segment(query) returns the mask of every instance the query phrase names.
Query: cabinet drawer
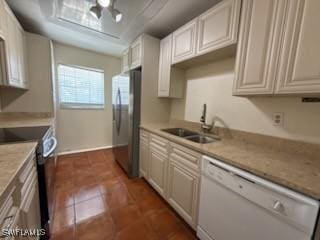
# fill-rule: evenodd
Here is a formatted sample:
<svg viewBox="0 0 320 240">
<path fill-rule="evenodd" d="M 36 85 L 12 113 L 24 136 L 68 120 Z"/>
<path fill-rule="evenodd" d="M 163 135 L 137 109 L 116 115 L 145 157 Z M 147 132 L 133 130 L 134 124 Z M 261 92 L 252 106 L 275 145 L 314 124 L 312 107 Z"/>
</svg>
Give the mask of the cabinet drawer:
<svg viewBox="0 0 320 240">
<path fill-rule="evenodd" d="M 7 197 L 1 204 L 0 207 L 0 226 L 4 227 L 8 225 L 8 221 L 12 219 L 12 212 L 15 207 L 14 206 L 14 195 L 15 187 L 13 187 L 9 193 Z"/>
<path fill-rule="evenodd" d="M 161 137 L 156 136 L 152 134 L 150 136 L 150 147 L 159 151 L 166 155 L 168 154 L 168 145 L 169 141 Z"/>
<path fill-rule="evenodd" d="M 149 139 L 149 135 L 146 131 L 140 130 L 140 141 L 142 141 L 148 143 Z"/>
<path fill-rule="evenodd" d="M 26 163 L 23 170 L 22 171 L 19 177 L 19 181 L 22 183 L 24 183 L 30 174 L 32 170 L 32 168 L 35 168 L 36 167 L 36 163 L 34 157 L 34 153 L 32 153 L 26 162 Z"/>
<path fill-rule="evenodd" d="M 31 172 L 30 170 L 29 175 L 25 181 L 26 182 L 22 182 L 21 195 L 23 197 L 25 196 L 32 183 L 37 180 L 37 172 L 36 167 L 33 166 L 31 169 Z"/>
<path fill-rule="evenodd" d="M 171 143 L 171 148 L 172 146 L 170 157 L 171 160 L 177 161 L 182 164 L 191 167 L 196 170 L 199 170 L 200 168 L 200 164 L 201 154 L 198 153 L 189 149 L 173 143 Z"/>
<path fill-rule="evenodd" d="M 13 207 L 8 214 L 8 215 L 5 219 L 2 225 L 1 224 L 1 229 L 4 230 L 11 230 L 17 228 L 19 228 L 20 214 L 19 208 L 15 207 Z M 4 236 L 4 237 L 0 239 L 9 240 L 17 240 L 22 238 L 19 236 Z"/>
<path fill-rule="evenodd" d="M 38 185 L 36 180 L 34 180 L 30 185 L 28 189 L 24 199 L 23 200 L 20 207 L 21 211 L 21 222 L 22 226 L 26 229 L 40 229 L 41 227 L 41 223 L 40 219 L 41 219 L 40 211 L 39 196 Z"/>
</svg>

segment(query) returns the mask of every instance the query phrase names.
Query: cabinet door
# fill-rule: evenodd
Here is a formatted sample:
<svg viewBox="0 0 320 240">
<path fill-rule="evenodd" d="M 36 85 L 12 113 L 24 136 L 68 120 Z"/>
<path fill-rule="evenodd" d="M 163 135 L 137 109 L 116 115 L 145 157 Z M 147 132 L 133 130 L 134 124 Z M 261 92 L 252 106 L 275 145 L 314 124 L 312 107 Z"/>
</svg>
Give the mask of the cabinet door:
<svg viewBox="0 0 320 240">
<path fill-rule="evenodd" d="M 288 11 L 286 20 L 281 58 L 281 62 L 279 70 L 276 93 L 289 94 L 320 93 L 320 30 L 319 26 L 320 18 L 320 0 L 290 0 L 287 7 Z"/>
<path fill-rule="evenodd" d="M 26 51 L 26 42 L 24 30 L 18 27 L 17 30 L 17 37 L 18 55 L 19 69 L 19 73 L 20 87 L 26 88 L 28 84 L 27 79 L 27 70 Z"/>
<path fill-rule="evenodd" d="M 197 30 L 196 32 L 197 26 L 197 19 L 193 20 L 177 30 L 173 33 L 172 56 L 172 63 L 175 63 L 192 58 L 196 55 L 196 39 Z"/>
<path fill-rule="evenodd" d="M 169 170 L 168 198 L 169 202 L 172 206 L 185 220 L 190 225 L 195 228 L 196 226 L 197 209 L 198 199 L 198 186 L 199 178 L 185 169 L 176 164 L 170 159 Z"/>
<path fill-rule="evenodd" d="M 122 73 L 128 72 L 130 69 L 130 48 L 126 49 L 123 53 L 122 58 Z"/>
<path fill-rule="evenodd" d="M 131 45 L 131 64 L 130 69 L 134 69 L 140 66 L 141 66 L 142 56 L 142 37 L 139 37 L 138 39 L 134 41 Z"/>
<path fill-rule="evenodd" d="M 6 13 L 7 29 L 6 50 L 8 74 L 8 85 L 17 86 L 18 88 L 21 84 L 20 82 L 19 63 L 19 59 L 18 54 L 19 51 L 17 33 L 18 35 L 18 29 L 16 25 L 16 21 L 15 18 L 8 7 L 5 7 Z"/>
<path fill-rule="evenodd" d="M 143 132 L 141 132 L 140 135 L 140 162 L 139 160 L 140 175 L 146 179 L 148 179 L 149 157 L 149 152 L 148 135 Z"/>
<path fill-rule="evenodd" d="M 278 62 L 278 58 L 280 47 L 281 34 L 283 29 L 283 21 L 285 5 L 285 1 L 279 0 L 270 0 L 266 1 L 254 0 L 246 0 L 242 2 L 241 22 L 237 53 L 233 94 L 236 95 L 248 95 L 271 94 L 274 92 L 275 79 Z"/>
<path fill-rule="evenodd" d="M 160 54 L 159 69 L 158 90 L 158 96 L 161 97 L 169 97 L 170 91 L 170 77 L 171 67 L 172 39 L 172 35 L 170 35 L 162 40 L 161 39 L 160 46 Z"/>
<path fill-rule="evenodd" d="M 4 1 L 2 0 L 0 2 L 0 37 L 5 38 L 6 32 L 6 27 L 7 29 L 6 22 L 6 16 L 4 6 Z"/>
<path fill-rule="evenodd" d="M 197 51 L 197 55 L 199 55 L 219 49 L 236 43 L 237 39 L 239 19 L 240 14 L 241 0 L 224 0 L 203 14 L 199 16 L 198 38 Z"/>
<path fill-rule="evenodd" d="M 40 217 L 40 212 L 39 197 L 37 180 L 35 179 L 31 185 L 28 192 L 22 202 L 21 207 L 21 213 L 22 223 L 25 229 L 39 229 L 41 228 Z"/>
<path fill-rule="evenodd" d="M 149 182 L 155 189 L 155 190 L 159 192 L 159 194 L 165 197 L 166 193 L 166 187 L 167 167 L 167 157 L 155 149 L 151 147 L 150 150 L 150 154 L 149 165 L 150 163 L 149 170 Z"/>
</svg>

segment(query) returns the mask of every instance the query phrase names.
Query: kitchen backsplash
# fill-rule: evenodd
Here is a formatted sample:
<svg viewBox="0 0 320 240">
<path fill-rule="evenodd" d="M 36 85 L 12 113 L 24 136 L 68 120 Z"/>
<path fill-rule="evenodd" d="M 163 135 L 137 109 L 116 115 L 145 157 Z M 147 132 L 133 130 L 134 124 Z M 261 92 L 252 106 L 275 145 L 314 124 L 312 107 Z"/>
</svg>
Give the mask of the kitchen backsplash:
<svg viewBox="0 0 320 240">
<path fill-rule="evenodd" d="M 257 97 L 245 98 L 232 96 L 232 88 L 234 73 L 234 67 L 235 59 L 228 59 L 194 68 L 188 69 L 186 73 L 186 87 L 185 98 L 172 100 L 171 113 L 171 118 L 187 120 L 194 122 L 199 122 L 203 104 L 207 102 L 207 122 L 214 120 L 217 126 L 284 138 L 320 144 L 320 129 L 319 125 L 320 119 L 320 103 L 302 103 L 301 98 L 295 97 Z M 283 126 L 274 126 L 272 119 L 272 115 L 279 112 L 284 114 L 284 122 Z"/>
</svg>

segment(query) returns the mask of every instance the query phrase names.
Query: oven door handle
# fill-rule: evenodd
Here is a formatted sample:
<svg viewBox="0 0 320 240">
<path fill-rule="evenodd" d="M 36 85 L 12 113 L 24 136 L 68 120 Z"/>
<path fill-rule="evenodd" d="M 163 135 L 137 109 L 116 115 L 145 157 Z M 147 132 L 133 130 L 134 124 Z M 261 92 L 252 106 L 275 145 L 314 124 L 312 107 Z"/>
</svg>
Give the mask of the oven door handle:
<svg viewBox="0 0 320 240">
<path fill-rule="evenodd" d="M 51 147 L 48 151 L 43 153 L 43 157 L 45 157 L 45 158 L 49 156 L 55 149 L 57 145 L 57 141 L 55 137 L 50 137 L 49 139 L 45 140 L 44 145 L 44 146 L 48 143 L 46 142 L 52 141 L 53 143 Z"/>
</svg>

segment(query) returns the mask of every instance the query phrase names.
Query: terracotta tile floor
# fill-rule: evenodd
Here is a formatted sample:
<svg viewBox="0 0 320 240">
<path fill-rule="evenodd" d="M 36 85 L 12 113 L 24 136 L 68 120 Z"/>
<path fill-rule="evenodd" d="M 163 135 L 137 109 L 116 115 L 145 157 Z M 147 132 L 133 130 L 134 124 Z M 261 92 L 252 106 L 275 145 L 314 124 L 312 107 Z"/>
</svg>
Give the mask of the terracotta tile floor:
<svg viewBox="0 0 320 240">
<path fill-rule="evenodd" d="M 59 157 L 56 175 L 53 222 L 51 226 L 52 240 L 145 240 L 160 240 L 164 239 L 175 240 L 182 240 L 197 239 L 194 231 L 190 229 L 182 219 L 178 217 L 168 205 L 149 185 L 144 179 L 129 179 L 123 171 L 114 160 L 111 149 L 77 154 L 67 155 Z"/>
</svg>

